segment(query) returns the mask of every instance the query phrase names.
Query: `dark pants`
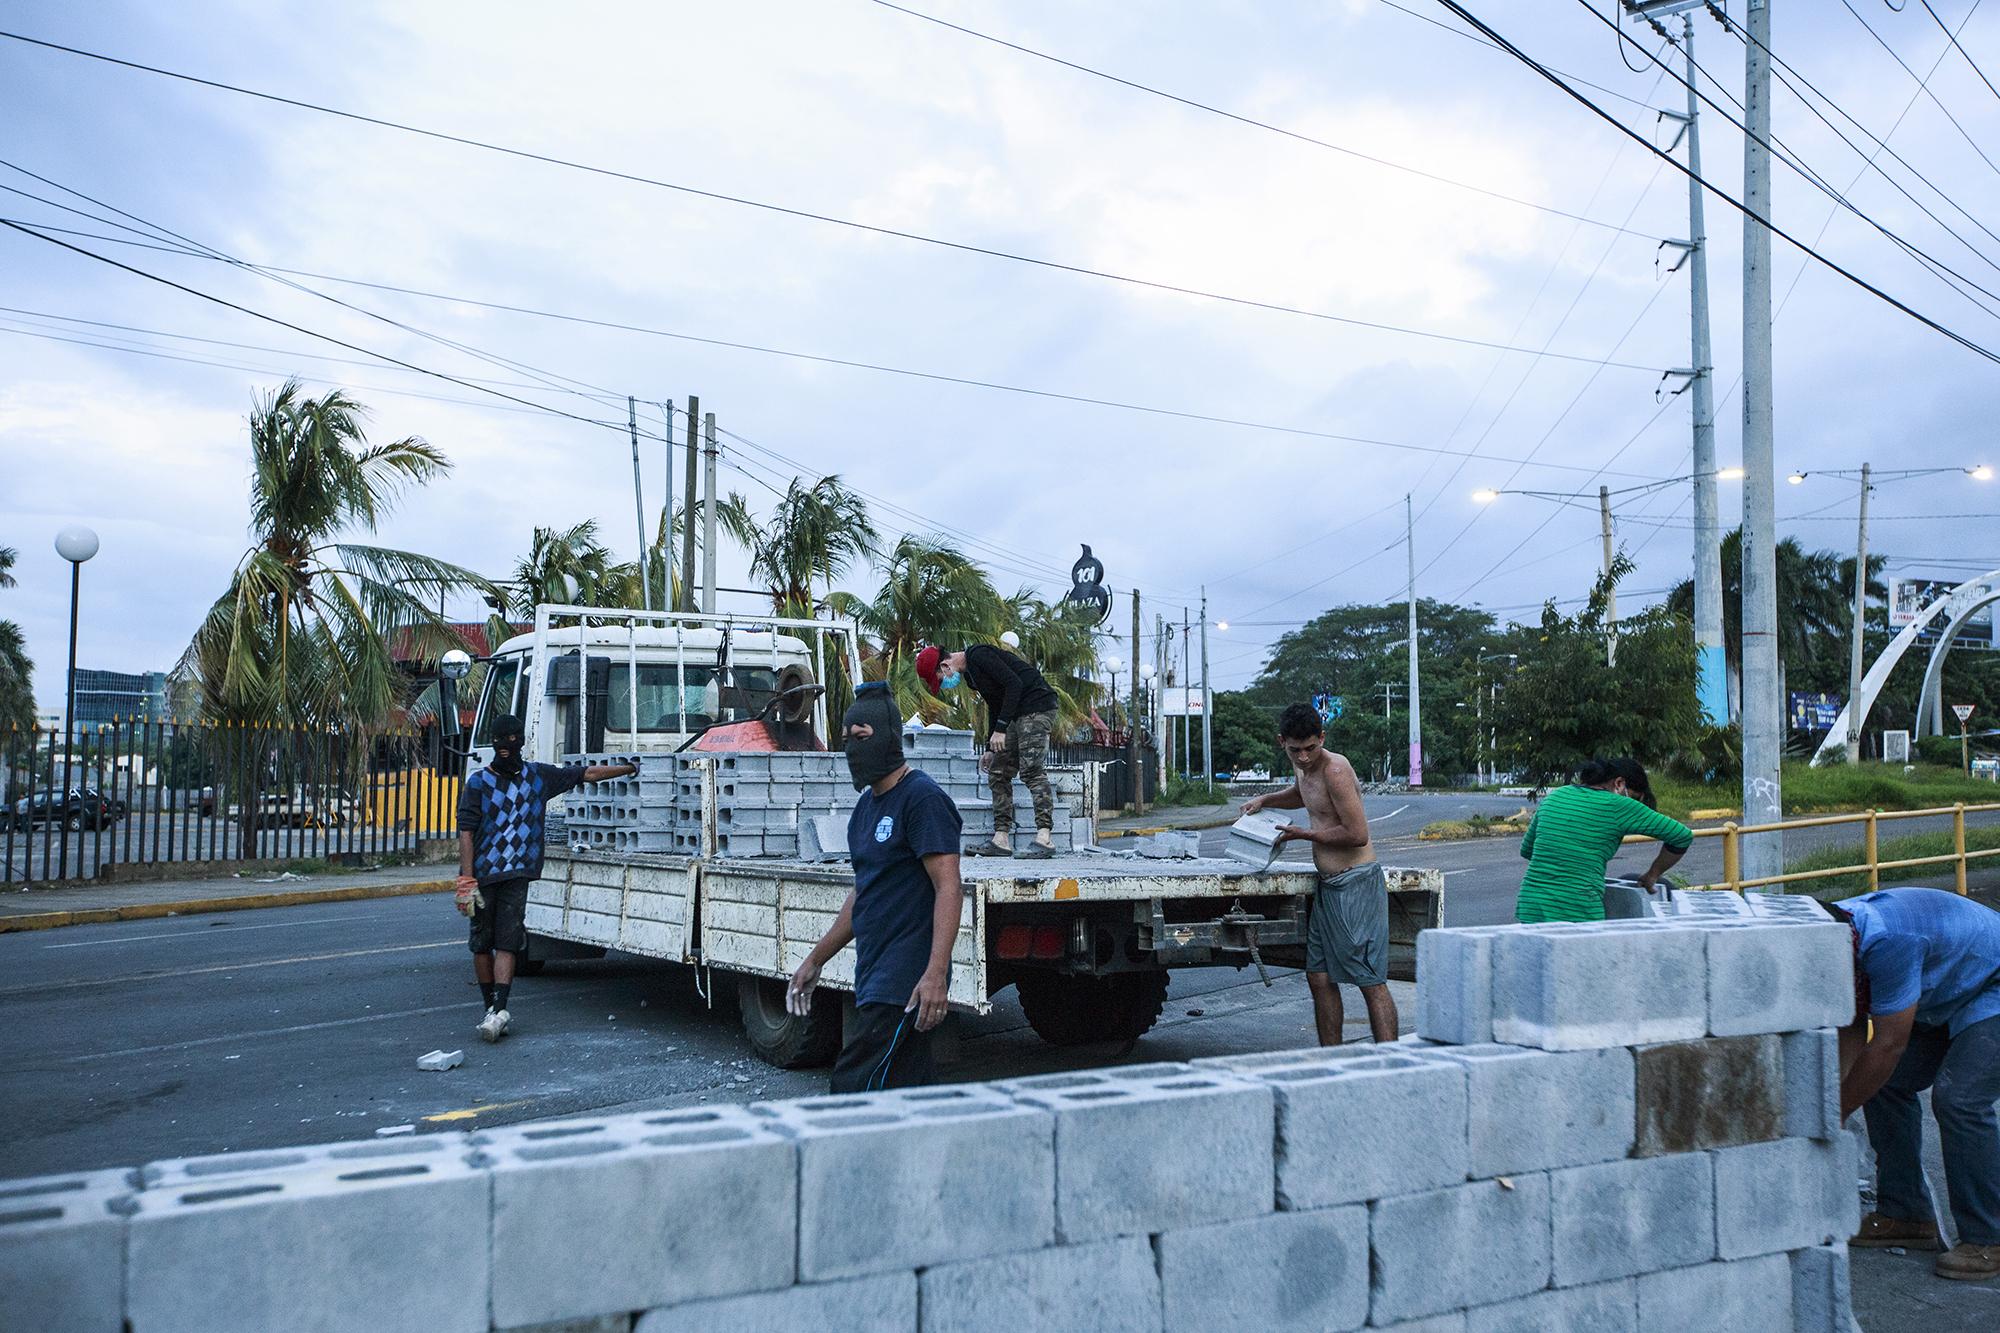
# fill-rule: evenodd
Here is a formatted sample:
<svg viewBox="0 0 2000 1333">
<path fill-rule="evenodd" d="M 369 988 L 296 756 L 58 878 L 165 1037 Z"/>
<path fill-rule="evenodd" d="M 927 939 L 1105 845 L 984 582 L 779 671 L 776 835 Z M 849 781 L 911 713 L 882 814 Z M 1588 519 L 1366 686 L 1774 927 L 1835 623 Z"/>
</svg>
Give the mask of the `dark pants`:
<svg viewBox="0 0 2000 1333">
<path fill-rule="evenodd" d="M 1918 1091 L 1931 1088 L 1933 1113 L 1938 1123 L 1947 1186 L 1961 1244 L 2000 1245 L 2000 1121 L 1994 1104 L 2000 1099 L 2000 1016 L 1969 1025 L 1952 1039 L 1942 1027 L 1916 1026 L 1904 1055 L 1888 1082 L 1863 1108 L 1878 1167 L 1877 1211 L 1888 1218 L 1928 1222 L 1935 1216 L 1921 1166 L 1922 1122 Z"/>
<path fill-rule="evenodd" d="M 481 885 L 480 893 L 485 905 L 476 909 L 470 923 L 469 950 L 476 955 L 502 951 L 515 954 L 525 953 L 527 946 L 525 912 L 531 880 L 515 879 Z"/>
<path fill-rule="evenodd" d="M 934 1079 L 932 1032 L 919 1032 L 916 1027 L 917 1012 L 892 1004 L 858 1004 L 847 1016 L 843 1046 L 832 1072 L 830 1090 L 835 1093 L 849 1093 L 928 1085 Z"/>
</svg>

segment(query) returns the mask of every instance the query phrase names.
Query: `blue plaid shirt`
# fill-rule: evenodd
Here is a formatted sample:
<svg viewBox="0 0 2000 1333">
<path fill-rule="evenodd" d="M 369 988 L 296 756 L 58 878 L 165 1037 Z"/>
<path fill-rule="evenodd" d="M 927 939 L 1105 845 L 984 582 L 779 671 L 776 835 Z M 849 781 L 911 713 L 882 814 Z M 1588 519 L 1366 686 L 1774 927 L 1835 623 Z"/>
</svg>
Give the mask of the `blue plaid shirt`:
<svg viewBox="0 0 2000 1333">
<path fill-rule="evenodd" d="M 473 874 L 482 885 L 511 880 L 539 878 L 543 864 L 547 802 L 583 783 L 584 765 L 564 767 L 530 762 L 510 781 L 488 766 L 464 781 L 457 809 L 458 830 L 473 835 Z"/>
</svg>

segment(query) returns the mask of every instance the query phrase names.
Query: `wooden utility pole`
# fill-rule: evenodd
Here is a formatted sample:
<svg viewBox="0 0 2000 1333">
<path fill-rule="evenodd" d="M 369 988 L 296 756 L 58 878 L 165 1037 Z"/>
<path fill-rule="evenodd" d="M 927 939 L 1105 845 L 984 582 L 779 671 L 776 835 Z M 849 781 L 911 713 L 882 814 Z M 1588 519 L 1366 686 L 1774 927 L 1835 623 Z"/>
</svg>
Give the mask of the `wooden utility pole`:
<svg viewBox="0 0 2000 1333">
<path fill-rule="evenodd" d="M 695 546 L 696 498 L 698 494 L 698 457 L 700 446 L 698 435 L 700 417 L 698 397 L 691 395 L 688 401 L 686 441 L 685 483 L 683 491 L 683 544 L 681 564 L 681 584 L 680 611 L 695 611 Z"/>
<path fill-rule="evenodd" d="M 1133 786 L 1133 808 L 1135 813 L 1144 813 L 1143 775 L 1140 763 L 1139 718 L 1141 642 L 1141 618 L 1140 593 L 1135 587 L 1130 594 L 1132 612 L 1131 691 L 1131 706 L 1128 712 L 1128 770 Z"/>
</svg>

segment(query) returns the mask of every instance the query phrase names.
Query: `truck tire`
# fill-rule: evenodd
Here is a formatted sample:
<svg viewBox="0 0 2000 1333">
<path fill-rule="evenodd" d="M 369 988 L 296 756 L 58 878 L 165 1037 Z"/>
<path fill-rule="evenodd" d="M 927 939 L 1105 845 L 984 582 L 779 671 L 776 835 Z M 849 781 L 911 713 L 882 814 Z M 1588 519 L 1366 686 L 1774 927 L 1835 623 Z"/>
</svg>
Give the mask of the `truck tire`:
<svg viewBox="0 0 2000 1333">
<path fill-rule="evenodd" d="M 801 1069 L 829 1065 L 837 1055 L 842 1041 L 842 997 L 823 988 L 814 992 L 811 1014 L 803 1018 L 790 1014 L 785 1005 L 786 981 L 750 976 L 739 976 L 736 981 L 741 1022 L 757 1056 L 767 1063 L 782 1069 Z"/>
<path fill-rule="evenodd" d="M 1166 970 L 1120 973 L 1102 977 L 1076 976 L 1038 970 L 1020 973 L 1015 986 L 1028 1023 L 1045 1041 L 1058 1046 L 1135 1041 L 1153 1026 L 1163 1009 L 1169 976 Z"/>
</svg>

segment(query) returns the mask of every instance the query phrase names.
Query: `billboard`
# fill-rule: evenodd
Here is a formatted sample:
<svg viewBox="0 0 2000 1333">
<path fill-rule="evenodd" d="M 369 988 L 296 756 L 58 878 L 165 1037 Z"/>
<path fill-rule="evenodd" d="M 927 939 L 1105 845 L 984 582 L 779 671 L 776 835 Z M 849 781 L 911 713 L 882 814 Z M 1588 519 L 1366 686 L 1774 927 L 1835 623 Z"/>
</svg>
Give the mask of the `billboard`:
<svg viewBox="0 0 2000 1333">
<path fill-rule="evenodd" d="M 1830 694 L 1798 691 L 1790 691 L 1788 697 L 1788 722 L 1791 730 L 1805 732 L 1824 732 L 1832 728 L 1838 718 L 1843 702 L 1841 698 Z"/>
<path fill-rule="evenodd" d="M 1957 581 L 1910 578 L 1896 578 L 1889 582 L 1889 624 L 1892 629 L 1901 629 L 1915 622 L 1924 608 L 1949 595 L 1958 585 Z M 1981 637 L 1990 638 L 1994 621 L 1991 605 L 1981 608 L 1970 617 L 1961 631 L 1961 638 L 1968 637 L 1967 632 L 1975 629 L 1986 632 Z M 1939 632 L 1942 624 L 1933 627 Z"/>
<path fill-rule="evenodd" d="M 1184 689 L 1179 685 L 1161 687 L 1159 694 L 1161 715 L 1168 717 L 1202 717 L 1204 709 L 1204 695 L 1201 687 L 1196 683 Z"/>
</svg>

